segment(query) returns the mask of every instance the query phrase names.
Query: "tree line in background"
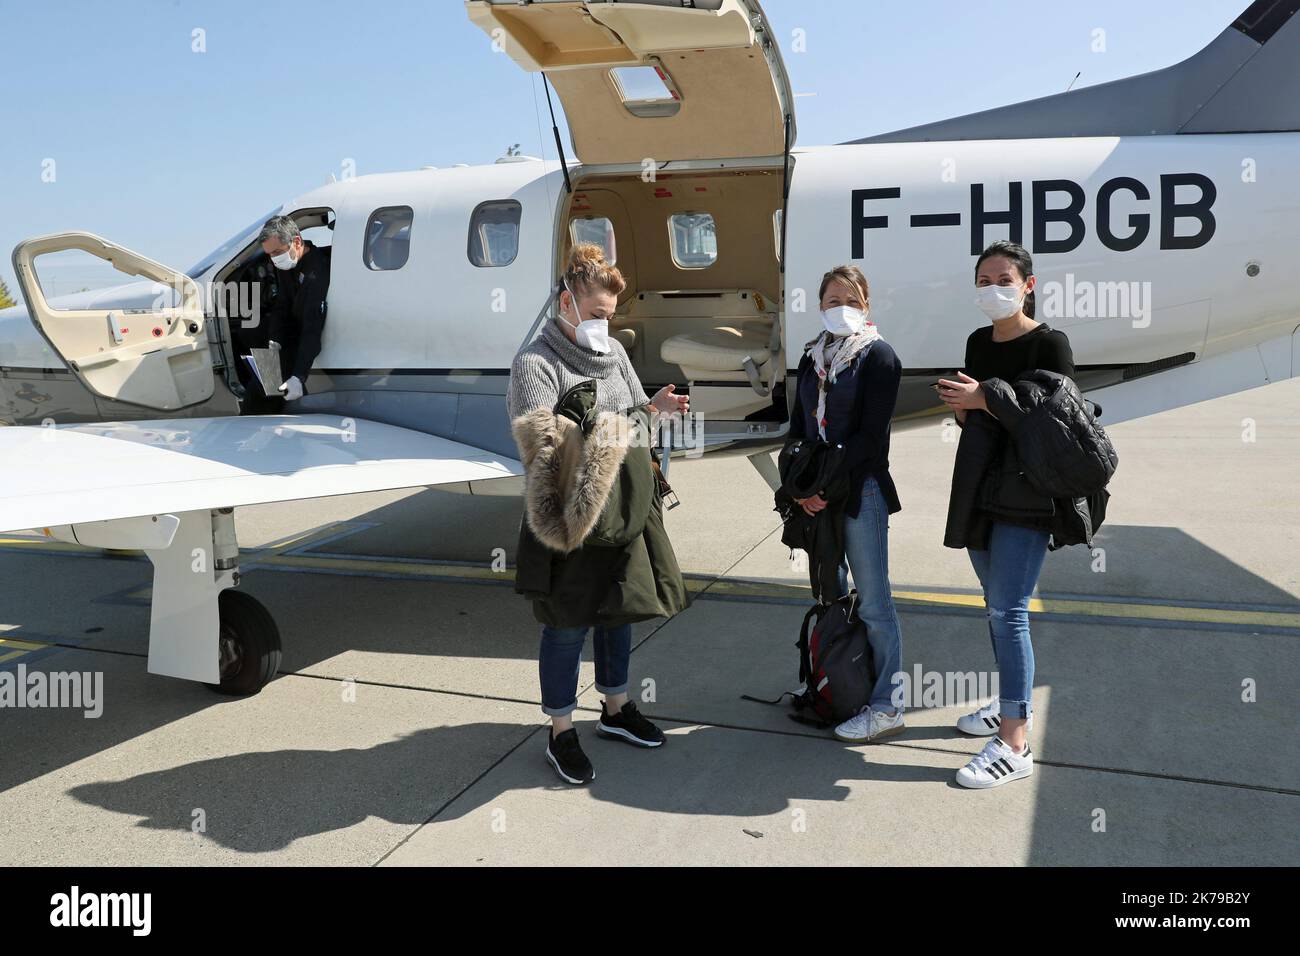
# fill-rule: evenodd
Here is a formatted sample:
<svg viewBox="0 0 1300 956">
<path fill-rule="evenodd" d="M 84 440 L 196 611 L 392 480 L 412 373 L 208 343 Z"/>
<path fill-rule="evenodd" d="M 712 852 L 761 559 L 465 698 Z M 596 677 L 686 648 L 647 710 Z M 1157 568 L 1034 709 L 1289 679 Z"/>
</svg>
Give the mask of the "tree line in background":
<svg viewBox="0 0 1300 956">
<path fill-rule="evenodd" d="M 0 309 L 7 308 L 17 305 L 17 303 L 3 279 L 0 279 Z"/>
</svg>

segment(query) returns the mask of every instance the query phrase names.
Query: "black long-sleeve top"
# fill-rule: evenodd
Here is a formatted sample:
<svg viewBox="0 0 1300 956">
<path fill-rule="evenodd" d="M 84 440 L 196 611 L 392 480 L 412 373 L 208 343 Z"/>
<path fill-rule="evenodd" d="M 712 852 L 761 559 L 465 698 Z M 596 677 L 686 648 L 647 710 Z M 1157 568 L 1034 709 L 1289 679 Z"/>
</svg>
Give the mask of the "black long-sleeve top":
<svg viewBox="0 0 1300 956">
<path fill-rule="evenodd" d="M 992 339 L 993 325 L 983 326 L 975 330 L 967 339 L 964 366 L 966 374 L 982 382 L 993 377 L 1012 383 L 1020 374 L 1033 369 L 1046 369 L 1073 378 L 1075 372 L 1071 347 L 1067 335 L 1043 323 L 1026 333 L 1006 342 L 997 342 Z"/>
</svg>

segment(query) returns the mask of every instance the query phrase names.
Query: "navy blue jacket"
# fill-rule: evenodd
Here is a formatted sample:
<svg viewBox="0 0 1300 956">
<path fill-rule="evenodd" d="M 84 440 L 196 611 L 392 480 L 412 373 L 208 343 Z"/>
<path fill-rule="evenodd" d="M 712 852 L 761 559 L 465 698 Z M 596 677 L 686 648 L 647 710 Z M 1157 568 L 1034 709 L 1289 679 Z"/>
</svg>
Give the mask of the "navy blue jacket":
<svg viewBox="0 0 1300 956">
<path fill-rule="evenodd" d="M 892 347 L 883 340 L 877 340 L 837 377 L 827 394 L 827 441 L 845 445 L 844 468 L 848 468 L 850 488 L 860 490 L 867 477 L 875 477 L 892 515 L 902 509 L 888 466 L 891 425 L 901 379 L 902 365 Z M 795 400 L 790 423 L 789 438 L 817 438 L 818 431 L 815 419 L 818 378 L 810 357 L 805 353 L 799 365 Z M 843 512 L 847 517 L 857 517 L 860 509 L 860 494 L 851 494 Z"/>
</svg>

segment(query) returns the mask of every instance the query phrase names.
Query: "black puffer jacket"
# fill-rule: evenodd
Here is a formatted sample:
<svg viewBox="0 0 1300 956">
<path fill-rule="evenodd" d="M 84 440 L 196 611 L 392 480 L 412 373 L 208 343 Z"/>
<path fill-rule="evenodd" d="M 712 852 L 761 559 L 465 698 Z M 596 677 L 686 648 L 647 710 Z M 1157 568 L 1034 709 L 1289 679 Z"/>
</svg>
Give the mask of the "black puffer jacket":
<svg viewBox="0 0 1300 956">
<path fill-rule="evenodd" d="M 1109 494 L 1104 487 L 1119 461 L 1107 435 L 1096 423 L 1072 379 L 1048 370 L 1030 370 L 1011 383 L 995 378 L 980 383 L 991 414 L 978 409 L 968 412 L 956 458 L 944 545 L 949 547 L 987 549 L 990 528 L 995 520 L 1050 532 L 1049 550 L 1075 544 L 1091 545 L 1092 535 L 1103 522 Z"/>
<path fill-rule="evenodd" d="M 1072 379 L 1055 371 L 1037 369 L 1022 374 L 1011 384 L 999 379 L 991 379 L 982 384 L 987 407 L 1010 434 L 1023 471 L 1035 488 L 1053 498 L 1087 497 L 1104 489 L 1117 468 L 1118 456 L 1106 432 L 1095 420 L 1101 413 L 1101 407 L 1085 399 Z"/>
</svg>

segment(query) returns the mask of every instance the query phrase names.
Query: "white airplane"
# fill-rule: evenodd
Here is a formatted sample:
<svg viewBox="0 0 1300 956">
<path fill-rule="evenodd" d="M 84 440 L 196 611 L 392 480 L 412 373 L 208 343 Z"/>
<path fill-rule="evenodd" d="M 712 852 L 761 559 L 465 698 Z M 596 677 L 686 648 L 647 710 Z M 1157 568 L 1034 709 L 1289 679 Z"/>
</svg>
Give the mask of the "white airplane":
<svg viewBox="0 0 1300 956">
<path fill-rule="evenodd" d="M 21 242 L 12 258 L 26 305 L 0 314 L 0 418 L 17 427 L 0 428 L 0 530 L 43 529 L 52 537 L 113 549 L 143 549 L 155 565 L 148 670 L 207 683 L 227 693 L 253 693 L 276 673 L 281 641 L 269 612 L 239 590 L 233 510 L 240 506 L 425 485 L 485 494 L 517 493 L 522 482 L 503 402 L 511 358 L 551 310 L 560 265 L 574 240 L 601 241 L 629 281 L 612 325 L 648 388 L 686 381 L 705 450 L 747 454 L 770 482 L 772 450 L 787 432 L 793 365 L 819 327 L 816 298 L 820 275 L 839 262 L 860 263 L 872 284 L 872 316 L 906 365 L 897 419 L 935 423 L 941 413 L 927 384 L 962 365 L 965 337 L 982 318 L 971 301 L 974 255 L 996 237 L 1023 241 L 1036 256 L 1039 315 L 1070 334 L 1081 383 L 1114 422 L 1270 383 L 1300 370 L 1300 311 L 1295 263 L 1300 260 L 1300 20 L 1291 1 L 1260 0 L 1196 56 L 1165 70 L 852 143 L 795 149 L 794 99 L 772 28 L 755 0 L 534 0 L 468 0 L 468 17 L 524 70 L 543 72 L 564 106 L 573 140 L 555 163 L 514 156 L 492 165 L 365 176 L 320 187 L 274 210 L 332 236 L 332 272 L 323 347 L 295 416 L 237 415 L 244 392 L 236 349 L 247 314 L 224 303 L 256 304 L 274 279 L 252 225 L 184 274 L 84 232 Z M 46 298 L 37 272 L 41 256 L 79 249 L 142 281 L 104 291 Z"/>
</svg>

